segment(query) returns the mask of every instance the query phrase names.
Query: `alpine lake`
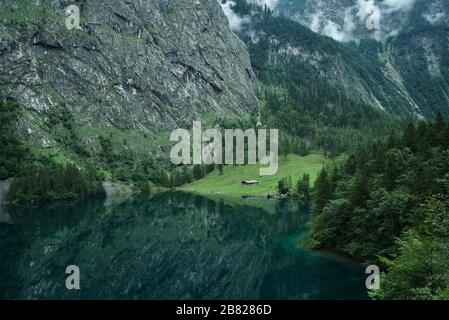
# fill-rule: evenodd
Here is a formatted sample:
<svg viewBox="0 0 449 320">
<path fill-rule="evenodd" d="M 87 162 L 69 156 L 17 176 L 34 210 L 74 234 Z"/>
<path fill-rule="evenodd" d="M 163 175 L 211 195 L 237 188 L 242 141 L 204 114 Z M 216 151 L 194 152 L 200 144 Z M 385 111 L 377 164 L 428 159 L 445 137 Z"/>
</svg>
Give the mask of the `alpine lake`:
<svg viewBox="0 0 449 320">
<path fill-rule="evenodd" d="M 270 200 L 263 198 L 245 198 L 207 197 L 183 192 L 167 192 L 150 196 L 142 195 L 121 198 L 95 199 L 80 202 L 62 201 L 32 205 L 1 206 L 0 214 L 0 299 L 145 299 L 156 300 L 175 299 L 190 300 L 194 299 L 297 300 L 342 300 L 367 299 L 364 269 L 355 263 L 333 254 L 308 250 L 301 245 L 309 227 L 310 209 L 307 203 L 290 200 Z M 72 265 L 79 267 L 80 290 L 68 290 L 66 268 Z"/>
</svg>

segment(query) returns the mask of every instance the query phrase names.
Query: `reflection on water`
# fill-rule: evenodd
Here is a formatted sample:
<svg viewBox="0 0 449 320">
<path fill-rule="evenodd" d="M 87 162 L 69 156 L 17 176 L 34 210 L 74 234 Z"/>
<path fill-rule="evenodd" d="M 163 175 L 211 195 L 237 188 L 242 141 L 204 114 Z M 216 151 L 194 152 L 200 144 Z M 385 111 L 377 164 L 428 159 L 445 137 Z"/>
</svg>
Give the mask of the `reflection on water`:
<svg viewBox="0 0 449 320">
<path fill-rule="evenodd" d="M 150 198 L 141 196 L 105 204 L 101 199 L 82 202 L 60 202 L 35 206 L 23 206 L 3 208 L 3 214 L 8 214 L 12 224 L 0 224 L 0 298 L 39 299 L 301 299 L 366 299 L 363 269 L 339 258 L 298 248 L 297 244 L 309 220 L 308 206 L 292 201 L 271 202 L 261 198 L 258 206 L 249 206 L 241 201 L 212 200 L 199 196 L 181 193 L 165 193 Z M 81 273 L 81 291 L 69 291 L 65 287 L 67 265 L 78 265 Z M 269 206 L 274 206 L 274 210 L 260 209 Z"/>
</svg>

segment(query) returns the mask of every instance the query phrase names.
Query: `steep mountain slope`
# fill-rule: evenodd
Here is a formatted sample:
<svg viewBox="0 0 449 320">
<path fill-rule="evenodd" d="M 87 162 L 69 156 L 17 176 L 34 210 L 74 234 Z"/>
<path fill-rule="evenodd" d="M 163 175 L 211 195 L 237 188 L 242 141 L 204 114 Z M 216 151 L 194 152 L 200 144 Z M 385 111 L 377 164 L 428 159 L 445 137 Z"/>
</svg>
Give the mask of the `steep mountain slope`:
<svg viewBox="0 0 449 320">
<path fill-rule="evenodd" d="M 68 30 L 65 25 L 65 8 L 72 3 L 64 0 L 5 0 L 0 2 L 0 91 L 3 99 L 10 98 L 17 100 L 24 108 L 19 127 L 37 144 L 46 147 L 68 147 L 68 140 L 74 140 L 87 153 L 102 153 L 99 142 L 101 137 L 120 130 L 119 145 L 127 139 L 125 151 L 136 150 L 144 135 L 184 126 L 191 126 L 191 121 L 207 113 L 222 114 L 236 118 L 256 107 L 255 78 L 245 46 L 229 29 L 226 18 L 216 1 L 201 0 L 191 1 L 176 0 L 172 1 L 156 0 L 149 1 L 127 0 L 89 0 L 77 1 L 81 14 L 81 30 Z M 149 157 L 150 149 L 137 150 Z"/>
<path fill-rule="evenodd" d="M 305 155 L 312 150 L 320 150 L 336 154 L 355 148 L 364 141 L 381 137 L 395 127 L 400 125 L 400 121 L 389 113 L 383 111 L 384 102 L 373 99 L 373 92 L 389 100 L 391 95 L 381 91 L 383 87 L 379 83 L 379 70 L 364 61 L 365 57 L 360 52 L 349 46 L 343 45 L 331 39 L 317 34 L 289 18 L 277 15 L 270 10 L 243 0 L 236 0 L 231 13 L 227 10 L 230 23 L 234 30 L 248 46 L 253 67 L 259 80 L 261 96 L 261 119 L 263 124 L 281 130 L 280 139 L 280 149 L 283 154 L 294 153 Z M 414 114 L 410 110 L 392 103 L 391 113 Z"/>
<path fill-rule="evenodd" d="M 448 115 L 449 109 L 449 2 L 436 1 L 416 2 L 413 9 L 409 14 L 407 22 L 402 30 L 397 35 L 383 44 L 383 50 L 379 59 L 384 66 L 391 65 L 396 69 L 403 80 L 403 84 L 414 101 L 428 118 L 439 112 Z M 381 59 L 386 56 L 386 61 Z"/>
<path fill-rule="evenodd" d="M 437 112 L 449 115 L 449 71 L 448 67 L 449 47 L 449 2 L 442 0 L 369 1 L 365 0 L 323 1 L 295 0 L 278 0 L 276 10 L 301 23 L 316 32 L 331 37 L 340 42 L 346 42 L 365 56 L 367 63 L 381 71 L 382 80 L 377 83 L 389 97 L 390 101 L 383 99 L 379 93 L 373 92 L 375 100 L 384 101 L 387 109 L 392 109 L 391 105 L 401 106 L 399 114 L 404 108 L 421 117 L 433 118 Z M 373 4 L 379 7 L 380 18 L 378 30 L 368 30 L 366 23 L 373 13 Z M 374 38 L 377 42 L 374 46 L 371 42 Z"/>
<path fill-rule="evenodd" d="M 244 24 L 238 32 L 240 36 L 247 44 L 250 50 L 253 65 L 257 68 L 261 66 L 265 68 L 290 65 L 287 69 L 297 73 L 300 81 L 315 78 L 318 82 L 338 88 L 345 97 L 372 107 L 377 110 L 387 111 L 391 113 L 406 116 L 422 117 L 420 111 L 413 103 L 406 93 L 391 80 L 385 76 L 381 65 L 378 61 L 379 44 L 373 40 L 367 40 L 360 44 L 360 48 L 324 37 L 287 17 L 277 15 L 245 1 L 240 0 L 234 8 L 241 16 L 251 16 L 250 23 Z"/>
</svg>

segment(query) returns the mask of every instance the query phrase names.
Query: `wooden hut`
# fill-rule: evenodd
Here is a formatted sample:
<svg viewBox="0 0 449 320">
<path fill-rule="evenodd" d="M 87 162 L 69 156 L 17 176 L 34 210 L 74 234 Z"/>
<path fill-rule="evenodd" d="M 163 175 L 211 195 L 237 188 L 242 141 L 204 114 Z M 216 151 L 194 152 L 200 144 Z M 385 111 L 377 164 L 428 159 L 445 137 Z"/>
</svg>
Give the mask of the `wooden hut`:
<svg viewBox="0 0 449 320">
<path fill-rule="evenodd" d="M 252 186 L 259 185 L 259 182 L 256 180 L 245 180 L 241 182 L 241 186 Z"/>
</svg>

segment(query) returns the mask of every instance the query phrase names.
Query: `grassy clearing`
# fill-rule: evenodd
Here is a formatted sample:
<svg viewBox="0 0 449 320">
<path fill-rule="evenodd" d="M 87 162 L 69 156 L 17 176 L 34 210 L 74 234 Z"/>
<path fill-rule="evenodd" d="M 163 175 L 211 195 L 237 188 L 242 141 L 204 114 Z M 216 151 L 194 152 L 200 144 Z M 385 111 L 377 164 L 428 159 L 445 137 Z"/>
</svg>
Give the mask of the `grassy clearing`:
<svg viewBox="0 0 449 320">
<path fill-rule="evenodd" d="M 259 165 L 231 166 L 225 166 L 222 176 L 217 169 L 202 179 L 194 182 L 180 188 L 181 190 L 185 191 L 217 196 L 221 195 L 248 196 L 266 196 L 268 193 L 277 191 L 277 182 L 284 177 L 292 177 L 293 184 L 295 185 L 299 179 L 305 173 L 310 174 L 311 183 L 314 182 L 323 166 L 328 161 L 323 155 L 317 154 L 313 154 L 305 157 L 295 155 L 281 156 L 279 160 L 279 169 L 276 175 L 261 177 L 259 175 Z M 261 183 L 257 186 L 245 187 L 241 187 L 241 180 L 256 179 Z"/>
</svg>

